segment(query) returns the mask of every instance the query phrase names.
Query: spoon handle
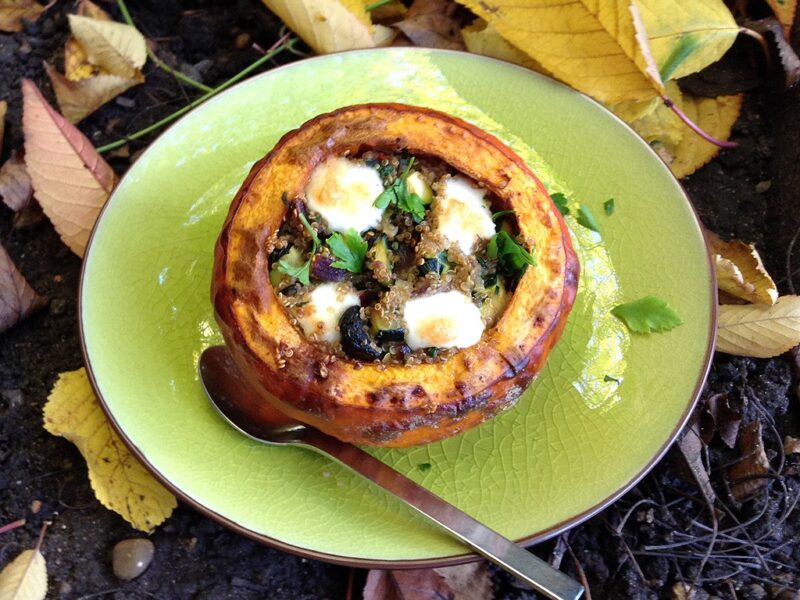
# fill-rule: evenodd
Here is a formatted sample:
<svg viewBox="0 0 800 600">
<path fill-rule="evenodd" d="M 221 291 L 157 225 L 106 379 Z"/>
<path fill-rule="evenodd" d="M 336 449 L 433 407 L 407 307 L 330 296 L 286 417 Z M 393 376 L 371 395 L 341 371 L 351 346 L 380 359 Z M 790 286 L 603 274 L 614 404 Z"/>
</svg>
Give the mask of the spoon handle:
<svg viewBox="0 0 800 600">
<path fill-rule="evenodd" d="M 398 497 L 481 555 L 526 583 L 539 593 L 555 600 L 576 600 L 581 597 L 584 590 L 580 584 L 521 547 L 476 520 L 457 508 L 357 447 L 317 431 L 309 431 L 303 442 L 316 450 L 332 457 L 342 464 Z"/>
</svg>

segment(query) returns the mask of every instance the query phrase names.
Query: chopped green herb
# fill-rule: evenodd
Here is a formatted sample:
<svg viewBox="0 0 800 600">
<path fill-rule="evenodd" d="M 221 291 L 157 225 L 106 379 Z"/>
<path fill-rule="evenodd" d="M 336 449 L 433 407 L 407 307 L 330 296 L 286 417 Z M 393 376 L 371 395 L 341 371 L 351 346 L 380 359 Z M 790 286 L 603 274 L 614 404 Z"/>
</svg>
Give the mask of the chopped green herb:
<svg viewBox="0 0 800 600">
<path fill-rule="evenodd" d="M 668 331 L 682 324 L 682 321 L 675 310 L 662 300 L 652 296 L 648 296 L 638 300 L 619 305 L 612 309 L 611 313 L 625 324 L 631 332 L 647 334 L 654 332 Z"/>
<path fill-rule="evenodd" d="M 570 214 L 570 210 L 568 206 L 568 201 L 566 197 L 563 193 L 555 193 L 550 196 L 559 211 L 564 217 Z"/>
<path fill-rule="evenodd" d="M 498 260 L 498 269 L 506 275 L 515 276 L 519 276 L 526 270 L 528 265 L 535 266 L 537 263 L 535 257 L 518 243 L 505 231 L 500 231 L 491 238 L 487 248 L 487 257 L 493 260 Z"/>
<path fill-rule="evenodd" d="M 599 227 L 595 218 L 590 208 L 585 204 L 581 204 L 578 210 L 577 220 L 579 224 L 591 230 L 599 233 Z"/>
<path fill-rule="evenodd" d="M 432 466 L 431 463 L 425 462 L 427 463 L 422 463 L 418 465 L 419 470 L 423 472 L 426 472 L 430 470 Z"/>
<path fill-rule="evenodd" d="M 284 257 L 278 263 L 277 267 L 280 272 L 295 278 L 303 284 L 308 286 L 310 282 L 309 274 L 310 272 L 310 260 L 298 266 L 290 264 Z"/>
<path fill-rule="evenodd" d="M 302 223 L 311 236 L 313 245 L 312 254 L 317 252 L 321 246 L 321 242 L 315 230 L 311 226 L 308 221 L 305 215 L 299 212 L 299 217 Z"/>
<path fill-rule="evenodd" d="M 620 383 L 620 380 L 616 378 L 612 377 L 608 375 L 605 375 L 604 378 L 604 382 L 614 382 L 618 384 Z"/>
<path fill-rule="evenodd" d="M 604 202 L 604 210 L 606 215 L 609 216 L 613 215 L 615 208 L 615 202 L 614 198 L 610 198 Z"/>
<path fill-rule="evenodd" d="M 400 210 L 411 214 L 415 222 L 419 223 L 425 218 L 425 204 L 421 197 L 415 193 L 409 191 L 406 182 L 411 168 L 415 161 L 415 157 L 411 157 L 406 166 L 401 176 L 396 179 L 394 183 L 383 191 L 376 199 L 373 205 L 380 209 L 385 209 L 390 205 L 394 205 Z"/>
<path fill-rule="evenodd" d="M 328 238 L 327 244 L 331 251 L 338 260 L 330 264 L 332 267 L 345 269 L 353 273 L 357 273 L 361 272 L 368 247 L 368 243 L 362 239 L 359 233 L 353 229 L 349 229 L 343 237 L 340 233 L 335 233 Z"/>
<path fill-rule="evenodd" d="M 511 214 L 515 214 L 513 210 L 502 210 L 504 211 L 500 211 L 493 213 L 491 217 L 493 221 L 497 221 L 499 219 Z"/>
<path fill-rule="evenodd" d="M 430 347 L 426 349 L 426 353 L 429 357 L 434 358 L 438 355 L 438 348 L 436 347 Z"/>
</svg>

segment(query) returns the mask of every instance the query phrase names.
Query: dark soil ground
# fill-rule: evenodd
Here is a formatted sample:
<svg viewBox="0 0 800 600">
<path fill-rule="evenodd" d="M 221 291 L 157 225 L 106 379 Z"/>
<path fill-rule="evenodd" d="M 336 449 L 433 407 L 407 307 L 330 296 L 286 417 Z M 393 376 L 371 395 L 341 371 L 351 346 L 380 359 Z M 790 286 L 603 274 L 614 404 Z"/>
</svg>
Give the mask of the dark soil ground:
<svg viewBox="0 0 800 600">
<path fill-rule="evenodd" d="M 156 548 L 155 559 L 146 573 L 128 584 L 117 579 L 111 570 L 110 551 L 119 540 L 138 536 L 120 517 L 100 506 L 88 485 L 85 463 L 72 445 L 43 431 L 41 409 L 59 372 L 81 367 L 76 308 L 80 262 L 61 242 L 47 221 L 21 228 L 14 225 L 12 213 L 0 204 L 0 240 L 31 285 L 50 302 L 43 311 L 0 336 L 0 525 L 25 517 L 28 525 L 0 536 L 0 566 L 35 543 L 42 521 L 53 520 L 45 545 L 52 598 L 247 598 L 306 599 L 358 597 L 366 573 L 299 558 L 250 542 L 183 506 L 150 537 Z M 644 481 L 615 505 L 565 536 L 570 548 L 551 540 L 534 549 L 544 558 L 563 558 L 562 568 L 575 575 L 578 563 L 585 572 L 593 598 L 704 598 L 708 595 L 749 600 L 798 598 L 800 511 L 793 510 L 800 493 L 795 457 L 782 458 L 782 437 L 800 434 L 800 412 L 791 357 L 760 360 L 717 355 L 699 410 L 713 393 L 728 392 L 731 405 L 743 411 L 744 423 L 760 419 L 774 472 L 750 499 L 739 503 L 730 497 L 725 468 L 742 457 L 715 438 L 705 454 L 718 499 L 713 515 L 686 471 L 681 454 L 674 449 Z M 684 182 L 706 226 L 725 237 L 734 236 L 757 244 L 782 293 L 790 292 L 786 251 L 800 221 L 800 144 L 800 93 L 778 89 L 779 76 L 767 73 L 749 40 L 740 41 L 721 65 L 685 84 L 699 94 L 748 90 L 741 117 L 733 133 L 741 148 L 727 151 Z M 143 0 L 130 7 L 140 29 L 158 44 L 159 56 L 209 85 L 217 85 L 260 56 L 251 43 L 267 48 L 277 39 L 281 24 L 257 2 Z M 60 62 L 68 29 L 65 15 L 72 3 L 61 2 L 19 34 L 0 34 L 0 98 L 10 101 L 2 159 L 22 143 L 19 80 L 30 76 L 49 94 L 41 61 Z M 133 89 L 83 122 L 81 128 L 97 146 L 148 125 L 183 105 L 196 94 L 179 86 L 173 77 L 148 64 L 146 84 Z M 496 599 L 534 598 L 504 574 L 492 571 Z M 129 144 L 130 157 L 119 156 L 109 161 L 120 176 L 150 139 Z M 719 532 L 714 546 L 708 530 L 716 519 Z M 696 582 L 693 597 L 675 587 Z M 102 4 L 118 18 L 114 4 Z M 33 514 L 33 502 L 41 501 L 41 510 Z"/>
</svg>

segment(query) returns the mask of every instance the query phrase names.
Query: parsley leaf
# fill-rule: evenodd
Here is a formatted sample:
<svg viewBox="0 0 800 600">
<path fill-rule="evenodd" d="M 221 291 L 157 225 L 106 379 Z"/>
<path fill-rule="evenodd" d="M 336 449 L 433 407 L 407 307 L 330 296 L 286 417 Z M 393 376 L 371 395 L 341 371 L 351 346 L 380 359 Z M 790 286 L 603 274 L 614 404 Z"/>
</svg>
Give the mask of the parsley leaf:
<svg viewBox="0 0 800 600">
<path fill-rule="evenodd" d="M 563 193 L 555 193 L 551 195 L 551 198 L 554 203 L 556 207 L 563 216 L 566 216 L 570 214 L 570 210 L 567 204 L 568 201 L 566 197 Z"/>
<path fill-rule="evenodd" d="M 648 296 L 638 300 L 619 305 L 612 309 L 611 313 L 625 324 L 631 332 L 648 334 L 653 332 L 668 331 L 682 324 L 682 321 L 676 311 L 662 300 L 652 296 Z"/>
<path fill-rule="evenodd" d="M 496 221 L 508 215 L 513 214 L 514 214 L 514 210 L 504 210 L 493 213 L 491 217 L 493 221 Z"/>
<path fill-rule="evenodd" d="M 426 463 L 421 463 L 418 465 L 418 469 L 423 472 L 425 472 L 429 471 L 432 467 L 431 463 L 425 462 Z"/>
<path fill-rule="evenodd" d="M 409 192 L 406 182 L 411 168 L 415 161 L 415 157 L 411 157 L 400 177 L 398 177 L 392 185 L 384 190 L 376 199 L 372 205 L 382 210 L 390 205 L 394 205 L 401 211 L 410 213 L 417 224 L 425 218 L 426 205 L 420 196 L 413 192 Z"/>
<path fill-rule="evenodd" d="M 518 276 L 525 272 L 528 265 L 535 266 L 537 263 L 535 257 L 518 243 L 505 231 L 500 231 L 492 237 L 487 248 L 487 256 L 491 259 L 497 259 L 498 263 L 498 268 L 505 274 L 513 276 Z"/>
<path fill-rule="evenodd" d="M 606 374 L 604 377 L 603 381 L 608 383 L 609 382 L 614 382 L 618 384 L 621 384 L 620 380 L 616 378 Z"/>
<path fill-rule="evenodd" d="M 278 263 L 277 267 L 280 272 L 295 278 L 303 284 L 308 286 L 310 283 L 310 266 L 311 262 L 310 260 L 299 266 L 293 265 L 284 258 L 282 258 Z"/>
<path fill-rule="evenodd" d="M 327 245 L 338 260 L 330 264 L 333 267 L 345 269 L 353 273 L 357 273 L 361 272 L 368 247 L 367 242 L 361 238 L 360 234 L 353 229 L 349 229 L 343 237 L 340 233 L 335 233 L 328 238 Z"/>
<path fill-rule="evenodd" d="M 604 202 L 604 210 L 606 215 L 609 216 L 613 215 L 615 208 L 615 202 L 614 198 L 610 198 Z"/>
<path fill-rule="evenodd" d="M 578 210 L 577 220 L 579 224 L 591 230 L 599 233 L 599 227 L 595 218 L 589 207 L 585 204 L 581 204 Z"/>
</svg>

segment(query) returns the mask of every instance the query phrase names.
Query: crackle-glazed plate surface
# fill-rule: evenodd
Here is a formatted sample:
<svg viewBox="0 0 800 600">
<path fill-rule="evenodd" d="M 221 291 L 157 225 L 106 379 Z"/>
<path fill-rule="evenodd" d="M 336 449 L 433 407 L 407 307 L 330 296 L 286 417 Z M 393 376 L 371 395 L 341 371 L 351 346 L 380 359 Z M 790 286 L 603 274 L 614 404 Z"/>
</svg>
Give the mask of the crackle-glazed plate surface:
<svg viewBox="0 0 800 600">
<path fill-rule="evenodd" d="M 265 447 L 235 432 L 208 406 L 195 369 L 202 349 L 221 342 L 212 314 L 209 293 L 214 243 L 230 202 L 249 169 L 285 133 L 318 114 L 361 102 L 404 102 L 442 110 L 476 124 L 500 137 L 524 158 L 550 189 L 590 206 L 600 223 L 600 236 L 568 220 L 582 263 L 579 294 L 564 334 L 538 378 L 514 408 L 464 435 L 414 449 L 374 451 L 380 458 L 511 539 L 530 541 L 542 538 L 589 514 L 625 490 L 660 456 L 685 419 L 706 373 L 713 338 L 714 284 L 698 223 L 680 187 L 645 143 L 598 104 L 546 78 L 511 65 L 462 53 L 398 48 L 333 55 L 300 62 L 251 79 L 194 110 L 152 144 L 120 183 L 100 218 L 86 256 L 81 294 L 81 322 L 87 361 L 97 391 L 117 428 L 152 471 L 188 502 L 245 533 L 286 549 L 329 560 L 366 565 L 400 561 L 407 566 L 457 561 L 466 550 L 395 499 L 336 464 L 304 449 Z M 669 333 L 633 337 L 608 312 L 614 304 L 654 294 L 674 306 L 685 323 Z M 613 196 L 617 210 L 605 217 L 602 203 Z"/>
</svg>

